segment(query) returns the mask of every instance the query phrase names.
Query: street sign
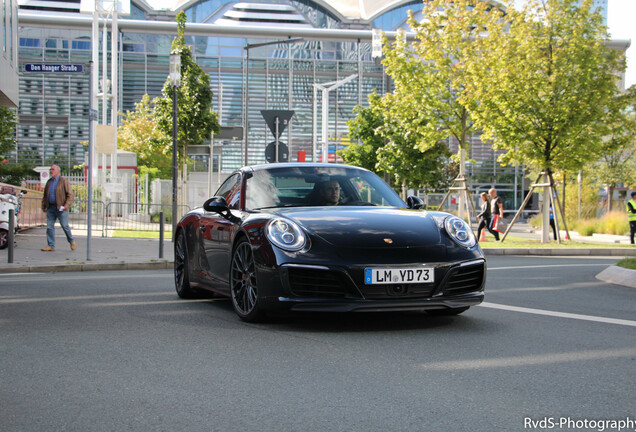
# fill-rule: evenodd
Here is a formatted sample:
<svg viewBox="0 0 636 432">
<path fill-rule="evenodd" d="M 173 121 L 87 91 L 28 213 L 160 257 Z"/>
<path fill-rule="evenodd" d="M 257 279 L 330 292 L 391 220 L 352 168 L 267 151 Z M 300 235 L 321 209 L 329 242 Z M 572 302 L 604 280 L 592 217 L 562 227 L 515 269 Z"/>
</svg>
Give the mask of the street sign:
<svg viewBox="0 0 636 432">
<path fill-rule="evenodd" d="M 290 119 L 294 115 L 295 111 L 291 110 L 261 110 L 262 115 L 275 138 L 279 138 L 288 125 Z M 277 126 L 277 121 L 278 123 L 278 129 Z"/>
<path fill-rule="evenodd" d="M 273 141 L 267 145 L 265 152 L 265 156 L 268 163 L 283 162 L 287 162 L 289 157 L 288 146 L 284 143 L 278 140 L 278 160 L 276 160 L 276 149 L 277 141 Z"/>
<path fill-rule="evenodd" d="M 36 73 L 56 73 L 67 74 L 84 73 L 84 64 L 55 64 L 33 63 L 26 63 L 24 67 L 25 72 Z"/>
</svg>

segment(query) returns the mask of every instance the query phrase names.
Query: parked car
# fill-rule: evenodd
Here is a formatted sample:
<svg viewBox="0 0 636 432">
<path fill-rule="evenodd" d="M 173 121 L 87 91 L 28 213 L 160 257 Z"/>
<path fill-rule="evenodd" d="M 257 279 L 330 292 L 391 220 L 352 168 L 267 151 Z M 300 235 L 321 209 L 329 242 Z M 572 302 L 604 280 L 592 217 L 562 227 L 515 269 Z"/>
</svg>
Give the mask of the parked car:
<svg viewBox="0 0 636 432">
<path fill-rule="evenodd" d="M 203 290 L 230 297 L 235 311 L 243 321 L 258 321 L 273 311 L 425 311 L 433 314 L 456 315 L 483 301 L 486 275 L 486 261 L 471 229 L 462 219 L 447 213 L 421 210 L 422 201 L 411 196 L 405 202 L 380 178 L 368 170 L 339 164 L 290 163 L 244 167 L 231 174 L 213 197 L 184 216 L 178 224 L 175 235 L 174 273 L 177 294 L 188 299 Z"/>
</svg>

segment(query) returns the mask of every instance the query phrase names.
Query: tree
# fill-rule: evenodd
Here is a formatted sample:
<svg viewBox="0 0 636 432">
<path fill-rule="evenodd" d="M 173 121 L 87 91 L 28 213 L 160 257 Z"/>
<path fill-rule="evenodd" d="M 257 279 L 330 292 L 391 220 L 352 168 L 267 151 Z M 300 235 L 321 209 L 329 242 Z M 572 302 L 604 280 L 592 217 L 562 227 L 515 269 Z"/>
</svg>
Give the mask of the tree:
<svg viewBox="0 0 636 432">
<path fill-rule="evenodd" d="M 591 1 L 587 0 L 578 8 L 575 0 L 543 0 L 540 5 L 534 0 L 522 11 L 516 11 L 509 3 L 507 19 L 490 23 L 488 35 L 477 40 L 479 59 L 470 64 L 469 91 L 466 98 L 479 126 L 483 129 L 485 137 L 494 140 L 493 148 L 507 151 L 499 160 L 505 163 L 523 163 L 537 169 L 570 171 L 577 170 L 588 162 L 597 160 L 601 155 L 605 124 L 616 89 L 618 75 L 625 67 L 617 52 L 607 46 L 608 37 L 599 15 L 590 11 Z"/>
<path fill-rule="evenodd" d="M 426 18 L 419 23 L 410 10 L 408 23 L 415 35 L 415 42 L 409 45 L 403 38 L 398 38 L 391 48 L 385 43 L 383 65 L 395 83 L 394 100 L 391 110 L 392 117 L 403 119 L 399 127 L 407 134 L 413 133 L 419 136 L 418 143 L 420 150 L 432 148 L 451 137 L 455 138 L 459 144 L 460 178 L 464 178 L 465 154 L 469 147 L 469 137 L 474 126 L 472 117 L 462 97 L 466 91 L 466 66 L 470 63 L 474 47 L 472 41 L 480 34 L 484 20 L 484 15 L 488 13 L 489 2 L 478 0 L 433 0 L 424 2 L 422 13 Z M 460 199 L 460 209 L 464 209 L 463 194 Z"/>
<path fill-rule="evenodd" d="M 164 133 L 157 127 L 157 123 L 154 119 L 154 112 L 147 94 L 142 97 L 142 100 L 135 104 L 135 110 L 126 112 L 123 116 L 123 120 L 118 132 L 118 144 L 121 149 L 137 153 L 137 162 L 142 171 L 148 172 L 151 178 L 170 178 L 172 174 L 171 169 L 171 161 L 172 145 L 171 138 Z"/>
<path fill-rule="evenodd" d="M 418 137 L 415 133 L 406 134 L 400 129 L 399 122 L 390 116 L 387 107 L 391 105 L 393 99 L 391 93 L 381 97 L 374 91 L 369 96 L 369 106 L 365 108 L 359 106 L 354 109 L 358 116 L 348 122 L 350 137 L 354 140 L 361 140 L 361 145 L 352 144 L 339 153 L 346 162 L 375 171 L 383 171 L 391 175 L 392 184 L 401 187 L 404 198 L 407 186 L 417 188 L 438 189 L 444 182 L 446 161 L 450 154 L 447 146 L 441 142 L 434 146 L 422 151 L 418 143 Z"/>
<path fill-rule="evenodd" d="M 217 114 L 211 107 L 213 93 L 210 88 L 209 76 L 193 61 L 191 48 L 185 44 L 185 31 L 186 15 L 182 10 L 176 17 L 178 30 L 178 35 L 172 42 L 172 54 L 181 54 L 181 82 L 177 92 L 178 108 L 177 135 L 179 159 L 183 163 L 187 157 L 185 149 L 189 146 L 207 144 L 212 132 L 219 133 Z M 173 115 L 172 111 L 173 91 L 169 81 L 165 82 L 162 92 L 162 97 L 156 99 L 155 106 L 155 118 L 160 129 L 166 136 L 172 137 L 172 123 Z"/>
<path fill-rule="evenodd" d="M 614 191 L 619 184 L 624 183 L 629 185 L 636 184 L 636 86 L 633 86 L 625 92 L 618 94 L 615 98 L 615 105 L 606 124 L 608 130 L 603 142 L 601 151 L 603 155 L 596 165 L 592 175 L 601 184 L 607 186 L 607 212 L 611 211 L 611 200 Z"/>
<path fill-rule="evenodd" d="M 618 80 L 618 73 L 625 70 L 625 64 L 616 51 L 607 46 L 608 36 L 599 14 L 591 10 L 592 0 L 584 0 L 580 6 L 576 0 L 530 0 L 522 10 L 515 10 L 513 1 L 509 0 L 506 14 L 490 13 L 486 25 L 489 32 L 474 40 L 475 59 L 468 64 L 467 92 L 462 97 L 473 114 L 477 124 L 484 132 L 484 137 L 494 142 L 493 148 L 506 150 L 499 160 L 503 163 L 522 163 L 546 173 L 550 179 L 554 171 L 576 171 L 589 162 L 598 160 L 601 155 L 606 122 Z"/>
<path fill-rule="evenodd" d="M 15 148 L 16 143 L 15 134 L 15 130 L 17 122 L 17 116 L 13 110 L 5 107 L 0 107 L 0 156 L 4 157 L 12 150 Z"/>
<path fill-rule="evenodd" d="M 382 107 L 381 98 L 375 90 L 368 97 L 369 107 L 356 106 L 354 109 L 355 117 L 347 122 L 349 132 L 349 136 L 352 141 L 360 141 L 360 144 L 352 144 L 343 149 L 338 152 L 345 162 L 373 171 L 377 171 L 377 150 L 385 145 L 386 138 L 375 130 L 385 122 L 385 114 Z"/>
</svg>

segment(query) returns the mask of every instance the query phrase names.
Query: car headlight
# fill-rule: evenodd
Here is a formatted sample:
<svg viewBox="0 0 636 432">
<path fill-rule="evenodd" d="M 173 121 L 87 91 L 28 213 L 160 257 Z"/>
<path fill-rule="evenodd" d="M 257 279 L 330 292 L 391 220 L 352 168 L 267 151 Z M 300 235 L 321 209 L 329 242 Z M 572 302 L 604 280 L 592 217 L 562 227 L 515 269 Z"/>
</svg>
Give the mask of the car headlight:
<svg viewBox="0 0 636 432">
<path fill-rule="evenodd" d="M 280 248 L 287 251 L 298 251 L 304 248 L 306 244 L 306 236 L 301 228 L 295 223 L 289 220 L 278 218 L 270 221 L 267 226 L 266 229 L 267 238 L 275 245 Z"/>
<path fill-rule="evenodd" d="M 476 239 L 469 225 L 461 218 L 454 216 L 450 216 L 445 219 L 444 227 L 451 238 L 460 245 L 467 248 L 472 248 L 476 243 Z"/>
</svg>

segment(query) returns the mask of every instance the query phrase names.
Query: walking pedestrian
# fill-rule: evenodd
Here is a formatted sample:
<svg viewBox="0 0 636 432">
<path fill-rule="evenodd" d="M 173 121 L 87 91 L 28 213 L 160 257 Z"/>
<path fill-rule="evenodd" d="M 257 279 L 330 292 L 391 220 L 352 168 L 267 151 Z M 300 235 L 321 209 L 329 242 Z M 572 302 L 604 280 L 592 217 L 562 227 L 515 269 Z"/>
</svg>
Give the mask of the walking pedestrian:
<svg viewBox="0 0 636 432">
<path fill-rule="evenodd" d="M 631 199 L 626 205 L 628 216 L 629 223 L 630 227 L 630 240 L 631 244 L 635 244 L 636 222 L 636 191 L 631 193 Z"/>
<path fill-rule="evenodd" d="M 485 228 L 494 236 L 496 241 L 499 241 L 499 233 L 493 230 L 491 226 L 491 211 L 490 207 L 491 205 L 489 201 L 488 195 L 486 192 L 482 192 L 481 195 L 482 203 L 480 208 L 480 212 L 477 216 L 479 221 L 477 238 L 480 239 L 482 230 Z"/>
<path fill-rule="evenodd" d="M 47 215 L 47 228 L 46 232 L 47 240 L 47 246 L 41 249 L 43 251 L 55 251 L 55 221 L 58 220 L 64 232 L 72 250 L 76 250 L 76 243 L 70 229 L 68 222 L 69 218 L 68 211 L 73 201 L 73 192 L 70 183 L 68 179 L 60 176 L 60 168 L 56 165 L 52 165 L 49 171 L 51 176 L 45 186 L 42 201 L 42 209 Z"/>
<path fill-rule="evenodd" d="M 554 240 L 557 240 L 557 235 L 555 221 L 554 217 L 554 213 L 552 205 L 550 203 L 549 212 L 549 222 L 551 229 L 553 233 Z"/>
<path fill-rule="evenodd" d="M 499 197 L 495 188 L 491 188 L 489 191 L 489 195 L 491 199 L 490 204 L 491 202 L 491 216 L 499 215 L 499 217 L 504 218 L 503 207 L 503 200 Z"/>
</svg>

